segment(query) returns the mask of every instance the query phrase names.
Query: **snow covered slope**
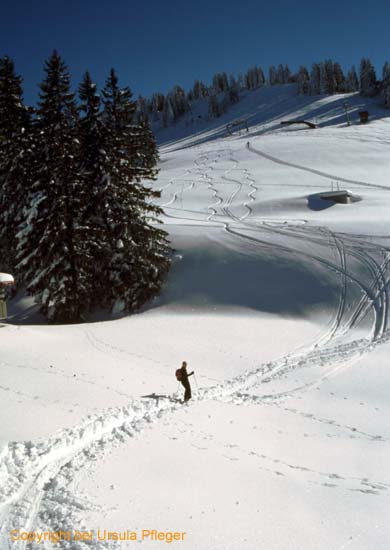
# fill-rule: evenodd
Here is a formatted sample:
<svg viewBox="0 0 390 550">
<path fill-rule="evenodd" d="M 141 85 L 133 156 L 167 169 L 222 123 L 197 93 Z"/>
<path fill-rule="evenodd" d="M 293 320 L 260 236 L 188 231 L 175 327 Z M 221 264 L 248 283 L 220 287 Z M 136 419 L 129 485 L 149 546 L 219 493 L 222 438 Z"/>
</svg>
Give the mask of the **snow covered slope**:
<svg viewBox="0 0 390 550">
<path fill-rule="evenodd" d="M 93 530 L 92 542 L 65 540 L 55 546 L 63 548 L 133 547 L 138 542 L 97 540 L 97 530 L 136 531 L 141 547 L 154 548 L 167 543 L 141 539 L 143 530 L 186 532 L 184 541 L 170 543 L 190 550 L 258 549 L 387 549 L 390 542 L 387 514 L 390 489 L 389 368 L 388 290 L 390 274 L 390 166 L 388 162 L 390 121 L 386 112 L 369 104 L 374 120 L 367 125 L 343 124 L 343 98 L 298 98 L 292 86 L 282 86 L 255 91 L 222 118 L 195 129 L 185 124 L 160 132 L 161 172 L 155 186 L 160 189 L 165 221 L 175 251 L 174 264 L 161 296 L 137 315 L 96 323 L 60 327 L 28 324 L 29 315 L 20 304 L 14 324 L 1 327 L 0 406 L 2 453 L 0 459 L 0 548 L 24 548 L 24 542 L 10 542 L 10 530 Z M 183 407 L 173 373 L 184 359 L 195 372 L 193 401 Z M 320 200 L 319 194 L 333 187 L 348 188 L 357 200 L 346 205 Z M 224 138 L 226 124 L 237 116 L 250 118 L 250 133 Z M 280 120 L 300 117 L 319 123 L 318 129 L 280 128 Z M 362 99 L 354 95 L 347 100 L 357 112 Z M 51 547 L 48 541 L 38 547 Z"/>
<path fill-rule="evenodd" d="M 155 132 L 159 143 L 166 146 L 170 144 L 174 148 L 181 148 L 205 142 L 227 136 L 227 125 L 239 120 L 247 120 L 249 137 L 273 133 L 280 133 L 284 135 L 292 129 L 295 134 L 299 129 L 304 130 L 307 126 L 300 126 L 281 127 L 281 121 L 298 120 L 305 120 L 312 123 L 321 128 L 332 126 L 342 127 L 346 125 L 346 106 L 347 104 L 350 122 L 355 125 L 360 121 L 359 112 L 368 110 L 370 120 L 382 120 L 389 113 L 381 105 L 381 98 L 364 98 L 357 93 L 341 94 L 330 96 L 309 96 L 297 95 L 295 84 L 283 85 L 265 86 L 254 91 L 247 91 L 240 94 L 240 102 L 229 107 L 228 111 L 219 118 L 210 118 L 208 111 L 208 98 L 193 102 L 191 112 L 181 117 L 175 125 L 164 129 L 159 121 L 153 122 Z M 245 136 L 245 129 L 241 132 Z"/>
</svg>

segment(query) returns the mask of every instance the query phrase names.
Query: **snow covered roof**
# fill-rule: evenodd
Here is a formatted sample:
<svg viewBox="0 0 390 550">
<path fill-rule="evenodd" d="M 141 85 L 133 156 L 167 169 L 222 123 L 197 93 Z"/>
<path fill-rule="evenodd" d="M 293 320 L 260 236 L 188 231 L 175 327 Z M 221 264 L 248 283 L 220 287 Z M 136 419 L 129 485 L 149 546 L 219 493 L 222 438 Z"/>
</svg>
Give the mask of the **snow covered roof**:
<svg viewBox="0 0 390 550">
<path fill-rule="evenodd" d="M 14 283 L 14 279 L 12 275 L 4 273 L 0 273 L 0 285 L 5 285 L 12 284 Z"/>
</svg>

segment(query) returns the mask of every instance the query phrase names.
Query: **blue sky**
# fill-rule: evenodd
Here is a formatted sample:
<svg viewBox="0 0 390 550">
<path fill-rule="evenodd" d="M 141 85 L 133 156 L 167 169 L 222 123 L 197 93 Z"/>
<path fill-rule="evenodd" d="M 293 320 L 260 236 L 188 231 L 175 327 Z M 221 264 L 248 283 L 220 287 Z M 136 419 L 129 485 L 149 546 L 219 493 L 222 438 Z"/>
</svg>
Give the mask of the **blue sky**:
<svg viewBox="0 0 390 550">
<path fill-rule="evenodd" d="M 56 47 L 70 68 L 74 88 L 78 83 L 83 73 L 87 68 L 101 87 L 111 66 L 117 69 L 121 83 L 130 85 L 134 94 L 150 95 L 154 91 L 166 92 L 176 83 L 188 88 L 196 77 L 208 82 L 216 71 L 239 72 L 256 63 L 267 69 L 270 64 L 287 63 L 295 70 L 301 64 L 307 64 L 330 57 L 340 62 L 345 68 L 358 63 L 362 55 L 370 57 L 380 72 L 385 59 L 390 59 L 388 32 L 390 16 L 390 1 L 380 0 L 371 5 L 365 1 L 357 0 L 347 2 L 330 0 L 322 3 L 314 1 L 271 0 L 265 3 L 260 0 L 244 0 L 233 2 L 218 0 L 179 1 L 135 0 L 68 0 L 61 2 L 54 0 L 2 0 L 0 14 L 0 55 L 7 54 L 15 60 L 17 71 L 23 76 L 26 102 L 33 103 L 37 100 L 38 84 L 43 77 L 42 63 Z"/>
</svg>

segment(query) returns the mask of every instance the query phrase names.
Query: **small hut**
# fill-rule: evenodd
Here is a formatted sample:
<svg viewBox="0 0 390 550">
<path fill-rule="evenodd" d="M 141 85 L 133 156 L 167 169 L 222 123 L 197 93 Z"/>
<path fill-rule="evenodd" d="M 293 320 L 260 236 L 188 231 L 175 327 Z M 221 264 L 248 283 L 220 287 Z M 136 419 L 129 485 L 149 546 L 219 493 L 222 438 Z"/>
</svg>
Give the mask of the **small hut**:
<svg viewBox="0 0 390 550">
<path fill-rule="evenodd" d="M 5 291 L 7 287 L 14 284 L 14 279 L 12 275 L 5 273 L 0 273 L 0 319 L 7 319 L 7 310 L 6 299 L 5 301 L 6 296 Z"/>
</svg>

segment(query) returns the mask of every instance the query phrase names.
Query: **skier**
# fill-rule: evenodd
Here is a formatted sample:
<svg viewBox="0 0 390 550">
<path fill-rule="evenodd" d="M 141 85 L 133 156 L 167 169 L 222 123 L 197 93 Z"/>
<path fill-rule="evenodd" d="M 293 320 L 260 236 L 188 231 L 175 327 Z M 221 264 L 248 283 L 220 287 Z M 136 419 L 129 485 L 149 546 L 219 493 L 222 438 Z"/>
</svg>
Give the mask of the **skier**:
<svg viewBox="0 0 390 550">
<path fill-rule="evenodd" d="M 182 364 L 181 368 L 176 370 L 176 376 L 177 380 L 181 382 L 181 383 L 185 389 L 184 400 L 184 402 L 187 402 L 190 398 L 191 400 L 191 387 L 189 381 L 189 376 L 193 376 L 194 372 L 193 370 L 191 373 L 187 373 L 187 365 L 186 361 L 183 361 Z"/>
</svg>

